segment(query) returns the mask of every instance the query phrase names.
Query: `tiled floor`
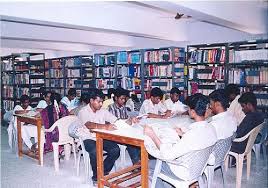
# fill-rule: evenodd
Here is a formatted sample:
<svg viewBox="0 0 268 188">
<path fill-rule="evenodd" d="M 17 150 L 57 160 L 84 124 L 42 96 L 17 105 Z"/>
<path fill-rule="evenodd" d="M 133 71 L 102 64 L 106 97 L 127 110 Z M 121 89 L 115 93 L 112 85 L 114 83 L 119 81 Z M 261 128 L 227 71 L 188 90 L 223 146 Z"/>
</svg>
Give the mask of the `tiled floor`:
<svg viewBox="0 0 268 188">
<path fill-rule="evenodd" d="M 18 158 L 14 151 L 10 151 L 7 142 L 7 135 L 6 128 L 2 126 L 1 131 L 1 188 L 52 188 L 63 187 L 61 188 L 69 187 L 67 188 L 77 187 L 81 188 L 85 187 L 89 188 L 89 185 L 85 183 L 84 178 L 84 170 L 81 162 L 81 167 L 80 171 L 81 176 L 79 177 L 76 176 L 76 171 L 73 158 L 69 161 L 60 161 L 60 169 L 59 173 L 55 173 L 53 163 L 53 157 L 52 153 L 45 155 L 44 162 L 44 167 L 39 166 L 36 161 L 27 157 Z M 251 177 L 247 182 L 246 177 L 246 166 L 244 165 L 242 184 L 242 188 L 253 188 L 268 187 L 267 174 L 268 169 L 267 160 L 265 162 L 261 154 L 261 158 L 260 165 L 256 165 L 256 159 L 253 153 L 252 160 Z M 227 171 L 226 176 L 226 187 L 235 187 L 235 168 L 232 168 Z M 220 174 L 220 170 L 215 172 L 214 187 L 222 187 L 222 183 Z"/>
</svg>

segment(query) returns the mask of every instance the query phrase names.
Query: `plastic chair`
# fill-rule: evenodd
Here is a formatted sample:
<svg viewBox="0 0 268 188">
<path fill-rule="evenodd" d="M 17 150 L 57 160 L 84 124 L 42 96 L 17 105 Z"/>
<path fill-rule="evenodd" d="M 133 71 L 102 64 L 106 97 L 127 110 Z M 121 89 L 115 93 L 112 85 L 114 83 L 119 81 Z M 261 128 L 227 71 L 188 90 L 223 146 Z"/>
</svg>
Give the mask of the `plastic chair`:
<svg viewBox="0 0 268 188">
<path fill-rule="evenodd" d="M 168 163 L 177 164 L 175 165 L 186 167 L 184 168 L 188 169 L 189 174 L 189 178 L 187 179 L 180 179 L 180 177 L 179 177 L 175 179 L 166 175 L 165 174 L 161 172 L 162 160 L 158 159 L 157 160 L 153 175 L 152 181 L 151 188 L 155 188 L 157 178 L 160 178 L 165 181 L 171 184 L 177 188 L 178 187 L 187 187 L 187 188 L 193 183 L 197 181 L 199 182 L 199 187 L 203 186 L 202 185 L 201 183 L 202 177 L 203 172 L 207 164 L 210 155 L 214 146 L 214 145 L 204 149 L 191 152 L 175 160 L 171 161 L 165 161 Z"/>
<path fill-rule="evenodd" d="M 80 168 L 80 163 L 81 155 L 83 155 L 85 170 L 85 182 L 88 182 L 91 188 L 92 187 L 93 187 L 92 177 L 93 175 L 90 162 L 90 158 L 89 154 L 85 149 L 85 147 L 82 139 L 80 138 L 79 137 L 79 142 L 82 149 L 78 153 L 77 170 L 77 176 L 79 176 Z"/>
<path fill-rule="evenodd" d="M 223 172 L 224 166 L 224 162 L 231 147 L 232 141 L 235 137 L 236 134 L 234 134 L 234 135 L 225 139 L 219 140 L 217 142 L 214 147 L 212 151 L 213 157 L 214 160 L 212 161 L 209 160 L 208 164 L 205 169 L 204 172 L 207 178 L 208 188 L 211 188 L 212 186 L 213 181 L 214 177 L 214 171 L 219 168 L 221 169 L 223 184 L 224 187 L 224 170 Z"/>
<path fill-rule="evenodd" d="M 241 186 L 242 173 L 243 169 L 243 164 L 244 156 L 246 156 L 247 160 L 247 180 L 248 180 L 250 175 L 251 157 L 251 153 L 253 145 L 258 133 L 259 133 L 264 124 L 264 122 L 253 129 L 247 134 L 244 136 L 243 137 L 234 139 L 233 142 L 241 142 L 247 139 L 248 138 L 247 144 L 244 153 L 240 154 L 231 151 L 227 154 L 235 157 L 236 161 L 236 188 L 240 188 Z M 225 166 L 226 171 L 227 171 L 228 163 L 229 158 L 227 156 Z"/>
<path fill-rule="evenodd" d="M 56 121 L 49 129 L 45 129 L 44 132 L 52 132 L 57 126 L 59 134 L 59 138 L 58 142 L 52 142 L 53 149 L 54 153 L 54 161 L 55 171 L 58 172 L 59 170 L 59 147 L 60 145 L 64 145 L 64 149 L 66 158 L 66 160 L 69 160 L 71 151 L 70 149 L 70 145 L 68 144 L 72 144 L 75 162 L 76 165 L 76 154 L 74 140 L 73 138 L 69 136 L 68 129 L 70 124 L 77 120 L 77 116 L 69 115 L 71 116 L 66 116 Z"/>
<path fill-rule="evenodd" d="M 263 151 L 264 160 L 267 160 L 267 154 L 266 147 L 268 147 L 264 144 L 268 136 L 268 126 L 267 122 L 268 123 L 267 119 L 265 119 L 265 122 L 263 127 L 260 132 L 261 136 L 260 142 L 256 144 L 254 144 L 253 148 L 252 148 L 255 153 L 257 162 L 260 160 L 260 159 L 261 147 Z"/>
</svg>

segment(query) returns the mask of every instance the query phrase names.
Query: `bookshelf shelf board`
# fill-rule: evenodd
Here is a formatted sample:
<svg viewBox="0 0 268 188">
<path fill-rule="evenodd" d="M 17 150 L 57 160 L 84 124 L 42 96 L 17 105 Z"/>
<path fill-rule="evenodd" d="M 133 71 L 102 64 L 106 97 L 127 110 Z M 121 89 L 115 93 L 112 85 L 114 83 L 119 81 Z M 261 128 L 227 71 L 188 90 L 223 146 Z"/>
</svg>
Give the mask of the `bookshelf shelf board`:
<svg viewBox="0 0 268 188">
<path fill-rule="evenodd" d="M 109 66 L 113 67 L 115 65 L 113 64 L 109 65 L 95 65 L 96 68 L 107 67 Z"/>
<path fill-rule="evenodd" d="M 129 66 L 133 65 L 133 66 L 137 65 L 140 66 L 142 64 L 140 63 L 125 63 L 127 64 L 123 63 L 119 63 L 116 65 L 121 66 Z"/>
<path fill-rule="evenodd" d="M 247 66 L 268 66 L 268 62 L 267 60 L 265 61 L 260 62 L 262 61 L 250 61 L 244 62 L 234 63 L 230 63 L 227 65 L 235 67 L 236 66 L 242 66 L 240 67 Z"/>
<path fill-rule="evenodd" d="M 144 65 L 153 65 L 151 64 L 156 65 L 169 65 L 173 63 L 172 61 L 168 61 L 166 62 L 144 62 Z"/>
<path fill-rule="evenodd" d="M 24 69 L 20 70 L 13 70 L 17 73 L 24 72 L 29 72 L 29 69 Z"/>
<path fill-rule="evenodd" d="M 202 63 L 189 63 L 189 66 L 204 65 L 217 65 L 220 66 L 218 65 L 222 66 L 226 64 L 218 62 L 216 63 L 204 63 L 200 62 Z"/>
<path fill-rule="evenodd" d="M 268 87 L 266 84 L 238 84 L 239 87 Z"/>
<path fill-rule="evenodd" d="M 11 70 L 4 70 L 1 72 L 6 73 L 13 73 L 15 71 Z"/>
<path fill-rule="evenodd" d="M 50 77 L 50 79 L 66 79 L 63 77 Z"/>
<path fill-rule="evenodd" d="M 71 69 L 81 69 L 81 66 L 67 66 L 64 68 Z"/>
<path fill-rule="evenodd" d="M 113 77 L 97 77 L 94 79 L 116 79 Z"/>
<path fill-rule="evenodd" d="M 145 79 L 171 79 L 174 77 L 170 76 L 144 76 Z"/>
</svg>

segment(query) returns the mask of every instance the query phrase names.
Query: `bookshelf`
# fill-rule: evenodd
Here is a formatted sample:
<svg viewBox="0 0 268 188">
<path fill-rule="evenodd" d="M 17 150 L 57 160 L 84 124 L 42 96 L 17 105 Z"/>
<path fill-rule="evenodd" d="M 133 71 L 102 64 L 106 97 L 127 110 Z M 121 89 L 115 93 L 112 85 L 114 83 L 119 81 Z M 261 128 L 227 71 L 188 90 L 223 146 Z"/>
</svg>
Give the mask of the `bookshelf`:
<svg viewBox="0 0 268 188">
<path fill-rule="evenodd" d="M 150 49 L 144 50 L 143 62 L 144 70 L 144 83 L 143 81 L 144 89 L 144 94 L 143 99 L 148 98 L 150 90 L 154 87 L 159 87 L 165 92 L 169 92 L 173 87 L 177 87 L 184 91 L 185 87 L 184 67 L 185 61 L 185 49 L 178 47 L 167 47 L 169 48 Z"/>
<path fill-rule="evenodd" d="M 75 88 L 77 91 L 77 95 L 80 96 L 81 92 L 85 91 L 90 88 L 94 87 L 93 70 L 93 56 L 73 56 L 71 57 L 65 57 L 53 59 L 47 59 L 45 63 L 46 77 L 46 89 L 50 91 L 54 91 L 61 94 L 62 96 L 66 95 L 70 88 Z"/>
<path fill-rule="evenodd" d="M 206 95 L 210 94 L 214 89 L 224 88 L 227 82 L 227 72 L 226 67 L 228 60 L 228 43 L 217 43 L 215 44 L 209 44 L 191 45 L 187 46 L 187 60 L 188 80 L 187 84 L 188 92 L 188 96 L 196 93 L 202 93 Z"/>
<path fill-rule="evenodd" d="M 2 70 L 2 77 L 1 92 L 2 106 L 3 110 L 12 110 L 16 104 L 19 104 L 19 99 L 21 95 L 26 94 L 30 96 L 31 100 L 31 105 L 35 106 L 41 98 L 44 90 L 45 84 L 45 74 L 44 61 L 45 55 L 42 53 L 21 53 L 19 54 L 11 54 L 10 56 L 6 56 L 1 58 Z"/>
<path fill-rule="evenodd" d="M 235 42 L 229 44 L 229 52 L 228 75 L 228 83 L 232 83 L 237 84 L 240 88 L 242 92 L 251 91 L 256 94 L 258 108 L 263 111 L 268 111 L 268 69 L 268 39 L 264 40 L 248 41 Z"/>
</svg>

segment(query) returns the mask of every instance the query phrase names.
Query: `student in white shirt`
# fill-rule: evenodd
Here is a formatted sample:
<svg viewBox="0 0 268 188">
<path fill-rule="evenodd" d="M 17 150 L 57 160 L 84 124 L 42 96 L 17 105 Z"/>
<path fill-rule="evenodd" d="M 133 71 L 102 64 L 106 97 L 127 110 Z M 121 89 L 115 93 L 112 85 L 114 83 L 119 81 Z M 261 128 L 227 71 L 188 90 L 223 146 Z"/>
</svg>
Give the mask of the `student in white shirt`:
<svg viewBox="0 0 268 188">
<path fill-rule="evenodd" d="M 47 107 L 47 106 L 51 104 L 50 98 L 52 93 L 51 91 L 45 91 L 43 94 L 44 100 L 40 100 L 36 108 L 36 111 L 40 112 L 41 111 Z"/>
<path fill-rule="evenodd" d="M 181 114 L 187 111 L 186 105 L 183 104 L 183 103 L 179 101 L 179 98 L 181 94 L 181 92 L 178 88 L 174 87 L 173 87 L 170 92 L 170 98 L 166 100 L 165 101 L 164 103 L 168 111 L 169 110 L 170 110 L 172 115 L 179 114 Z"/>
<path fill-rule="evenodd" d="M 177 143 L 171 144 L 162 144 L 160 138 L 156 134 L 151 127 L 145 126 L 144 130 L 144 134 L 150 137 L 155 144 L 159 150 L 159 158 L 166 160 L 175 160 L 180 157 L 192 151 L 204 149 L 215 144 L 217 140 L 215 129 L 211 126 L 205 121 L 205 114 L 208 109 L 209 105 L 209 98 L 201 94 L 196 94 L 188 98 L 187 103 L 189 107 L 188 114 L 196 121 L 190 125 L 190 129 L 186 132 L 183 132 L 180 128 L 176 128 L 178 135 L 181 139 Z M 186 167 L 176 165 L 164 162 L 161 170 L 166 174 L 171 176 L 175 176 L 182 179 L 187 179 L 189 176 L 188 171 Z M 164 187 L 164 182 L 158 178 L 156 186 L 158 188 Z M 153 162 L 150 161 L 150 169 L 154 169 Z"/>
<path fill-rule="evenodd" d="M 156 87 L 152 89 L 150 95 L 150 99 L 146 99 L 143 103 L 140 109 L 139 115 L 148 115 L 148 118 L 166 118 L 170 117 L 171 113 L 171 112 L 167 110 L 163 103 L 161 101 L 163 97 L 163 93 L 161 89 L 157 87 Z"/>
<path fill-rule="evenodd" d="M 113 97 L 114 98 L 115 89 L 113 88 L 109 88 L 108 90 L 108 94 L 107 95 L 108 99 L 104 100 L 103 103 L 102 108 L 104 109 L 108 109 L 108 106 L 114 103 Z"/>
<path fill-rule="evenodd" d="M 36 152 L 37 132 L 37 127 L 34 125 L 24 125 L 24 123 L 21 123 L 22 127 L 21 128 L 21 134 L 23 142 L 24 142 L 29 149 L 31 149 L 32 152 Z M 23 114 L 27 113 L 32 110 L 32 107 L 28 104 L 30 104 L 30 97 L 27 95 L 22 95 L 20 98 L 20 105 L 16 105 L 13 111 L 14 113 L 14 115 L 19 114 Z M 17 131 L 17 118 L 14 116 L 12 121 L 10 122 L 14 124 L 10 124 L 8 130 L 9 132 L 12 127 L 10 126 L 14 126 L 14 127 Z M 33 137 L 34 138 L 35 144 L 32 143 L 30 139 Z"/>
<path fill-rule="evenodd" d="M 229 101 L 226 95 L 224 89 L 218 89 L 209 94 L 210 102 L 210 108 L 213 114 L 210 124 L 215 128 L 218 140 L 227 138 L 233 135 L 237 128 L 237 124 L 236 121 L 232 115 L 227 111 L 226 111 L 229 105 Z"/>
<path fill-rule="evenodd" d="M 76 90 L 73 88 L 72 88 L 68 90 L 68 92 L 67 96 L 63 97 L 60 102 L 67 108 L 70 113 L 71 113 L 72 110 L 77 107 L 76 100 Z"/>
<path fill-rule="evenodd" d="M 240 91 L 237 85 L 235 84 L 228 84 L 225 88 L 225 93 L 229 99 L 230 103 L 230 105 L 228 109 L 226 110 L 236 119 L 238 127 L 240 123 L 241 123 L 245 116 L 245 113 L 244 113 L 240 104 L 238 101 L 238 100 L 240 97 Z"/>
<path fill-rule="evenodd" d="M 92 179 L 96 182 L 97 180 L 97 175 L 96 146 L 95 135 L 89 131 L 92 129 L 98 129 L 115 130 L 115 126 L 113 124 L 118 119 L 107 110 L 101 108 L 103 103 L 104 95 L 100 90 L 96 89 L 91 91 L 89 104 L 84 107 L 79 111 L 78 116 L 82 124 L 87 130 L 82 132 L 86 132 L 89 134 L 82 134 L 84 135 L 83 139 L 86 151 L 90 154 L 90 162 L 92 167 L 93 175 Z M 106 157 L 104 161 L 104 174 L 109 174 L 116 160 L 119 158 L 120 152 L 119 146 L 115 142 L 104 140 L 103 145 L 103 150 L 106 151 Z"/>
</svg>

